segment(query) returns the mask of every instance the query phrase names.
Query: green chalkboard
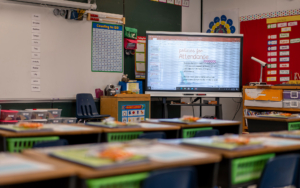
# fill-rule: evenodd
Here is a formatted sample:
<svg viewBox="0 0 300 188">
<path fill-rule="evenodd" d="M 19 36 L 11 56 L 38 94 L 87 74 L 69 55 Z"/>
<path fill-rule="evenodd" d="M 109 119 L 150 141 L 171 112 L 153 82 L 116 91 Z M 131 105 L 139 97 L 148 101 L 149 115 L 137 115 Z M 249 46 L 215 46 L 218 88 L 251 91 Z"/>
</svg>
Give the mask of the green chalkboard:
<svg viewBox="0 0 300 188">
<path fill-rule="evenodd" d="M 149 0 L 125 0 L 125 10 L 126 26 L 138 29 L 138 36 L 145 36 L 147 31 L 174 31 L 181 32 L 181 24 L 182 8 L 179 6 L 163 3 L 154 2 Z M 124 73 L 127 74 L 130 79 L 135 79 L 135 65 L 134 56 L 125 56 L 124 69 Z"/>
</svg>

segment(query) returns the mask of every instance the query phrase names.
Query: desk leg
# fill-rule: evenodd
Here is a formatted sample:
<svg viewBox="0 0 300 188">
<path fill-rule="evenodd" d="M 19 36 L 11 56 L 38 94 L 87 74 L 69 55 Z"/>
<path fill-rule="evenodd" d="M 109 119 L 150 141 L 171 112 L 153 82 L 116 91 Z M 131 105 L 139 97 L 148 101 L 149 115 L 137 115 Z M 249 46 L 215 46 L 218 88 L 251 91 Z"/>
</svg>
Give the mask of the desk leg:
<svg viewBox="0 0 300 188">
<path fill-rule="evenodd" d="M 0 151 L 7 151 L 7 146 L 6 137 L 0 137 Z"/>
<path fill-rule="evenodd" d="M 162 98 L 163 108 L 163 113 L 162 111 L 163 118 L 168 118 L 168 114 L 167 103 L 167 98 L 165 97 Z"/>
<path fill-rule="evenodd" d="M 76 188 L 76 176 L 73 176 L 69 177 L 69 184 L 68 188 Z"/>
<path fill-rule="evenodd" d="M 97 136 L 97 143 L 100 143 L 101 141 L 101 134 L 100 132 Z"/>
</svg>

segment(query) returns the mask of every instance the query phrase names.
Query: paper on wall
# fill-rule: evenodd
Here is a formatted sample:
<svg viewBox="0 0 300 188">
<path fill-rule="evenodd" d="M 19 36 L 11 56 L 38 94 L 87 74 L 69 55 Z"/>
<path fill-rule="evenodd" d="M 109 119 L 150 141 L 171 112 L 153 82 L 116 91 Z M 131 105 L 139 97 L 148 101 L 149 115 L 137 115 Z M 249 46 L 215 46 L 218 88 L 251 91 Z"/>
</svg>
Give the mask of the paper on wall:
<svg viewBox="0 0 300 188">
<path fill-rule="evenodd" d="M 139 71 L 145 71 L 145 63 L 136 63 L 136 67 L 137 65 L 136 70 Z"/>
<path fill-rule="evenodd" d="M 136 52 L 145 52 L 144 46 L 145 44 L 138 43 L 137 46 Z"/>
<path fill-rule="evenodd" d="M 136 53 L 136 61 L 143 62 L 145 62 L 145 54 L 143 53 Z"/>
</svg>

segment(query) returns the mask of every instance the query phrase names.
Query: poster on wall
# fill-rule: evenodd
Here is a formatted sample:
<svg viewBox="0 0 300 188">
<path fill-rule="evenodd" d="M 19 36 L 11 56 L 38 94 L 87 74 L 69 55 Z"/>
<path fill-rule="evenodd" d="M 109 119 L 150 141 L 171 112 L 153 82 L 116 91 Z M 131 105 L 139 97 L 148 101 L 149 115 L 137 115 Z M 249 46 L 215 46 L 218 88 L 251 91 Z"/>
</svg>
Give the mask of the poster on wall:
<svg viewBox="0 0 300 188">
<path fill-rule="evenodd" d="M 203 32 L 208 33 L 221 33 L 236 34 L 240 33 L 239 28 L 239 10 L 237 9 L 234 9 L 230 10 L 225 10 L 212 12 L 206 13 L 204 14 L 203 25 Z"/>
<path fill-rule="evenodd" d="M 146 65 L 145 67 L 146 61 L 146 37 L 144 36 L 137 36 L 137 49 L 135 51 L 135 79 L 145 79 L 145 71 Z"/>
<path fill-rule="evenodd" d="M 138 105 L 123 105 L 122 108 L 122 122 L 126 123 L 129 122 L 129 123 L 136 122 L 144 121 L 145 119 L 145 104 L 140 104 Z"/>
</svg>

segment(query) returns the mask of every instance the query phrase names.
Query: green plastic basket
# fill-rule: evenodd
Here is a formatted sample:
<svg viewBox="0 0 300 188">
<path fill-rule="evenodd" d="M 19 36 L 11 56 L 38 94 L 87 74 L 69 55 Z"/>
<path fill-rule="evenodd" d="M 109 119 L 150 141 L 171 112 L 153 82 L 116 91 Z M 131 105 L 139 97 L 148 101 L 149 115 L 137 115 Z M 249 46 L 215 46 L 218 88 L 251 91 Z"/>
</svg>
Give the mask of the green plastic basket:
<svg viewBox="0 0 300 188">
<path fill-rule="evenodd" d="M 242 158 L 234 159 L 232 161 L 232 171 L 231 176 L 232 180 L 232 184 L 237 184 L 247 182 L 253 180 L 259 179 L 263 170 L 265 166 L 265 165 L 270 158 L 275 157 L 275 153 L 270 153 L 272 154 L 267 154 Z"/>
<path fill-rule="evenodd" d="M 59 140 L 59 137 L 57 136 L 53 136 L 49 137 L 36 137 L 18 138 L 7 138 L 7 150 L 10 152 L 21 152 L 22 150 L 32 148 L 34 144 L 43 142 L 48 141 L 52 141 Z"/>
<path fill-rule="evenodd" d="M 135 28 L 125 27 L 124 32 L 124 37 L 127 38 L 133 39 L 137 39 L 137 29 Z"/>
<path fill-rule="evenodd" d="M 206 127 L 204 128 L 193 128 L 183 129 L 182 132 L 182 138 L 189 138 L 194 137 L 197 131 L 208 130 L 212 130 L 212 127 Z"/>
<path fill-rule="evenodd" d="M 119 176 L 103 178 L 96 179 L 92 179 L 86 180 L 87 187 L 90 188 L 140 188 L 141 186 L 141 182 L 149 176 L 149 172 L 146 172 L 142 173 L 132 174 Z"/>
<path fill-rule="evenodd" d="M 107 141 L 110 142 L 118 142 L 127 141 L 135 139 L 137 139 L 140 134 L 143 134 L 143 132 L 122 132 L 120 133 L 107 133 Z"/>
<path fill-rule="evenodd" d="M 292 123 L 288 123 L 288 130 L 290 131 L 295 130 L 299 130 L 300 128 L 300 122 L 294 122 Z"/>
</svg>

